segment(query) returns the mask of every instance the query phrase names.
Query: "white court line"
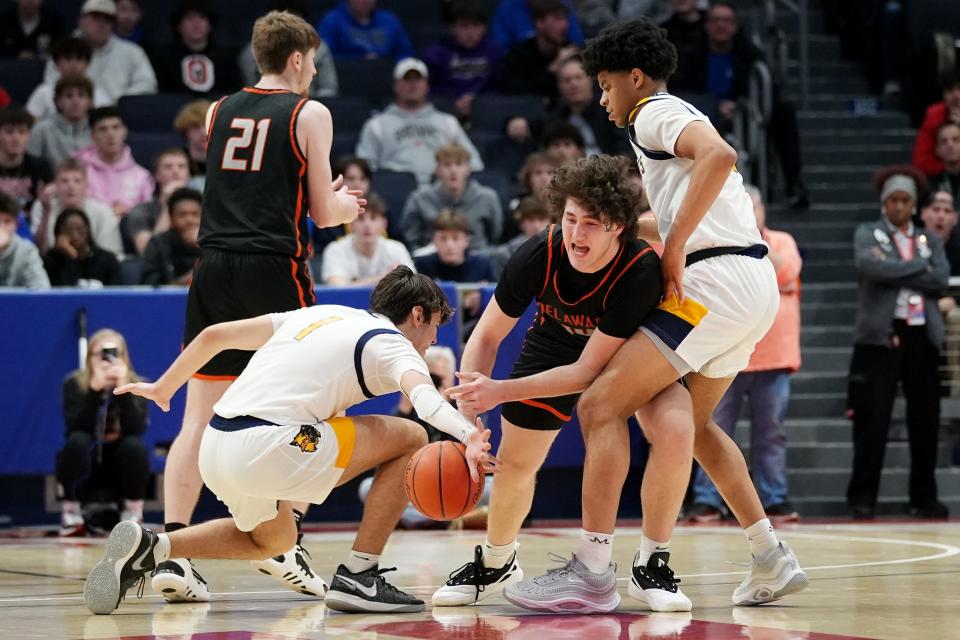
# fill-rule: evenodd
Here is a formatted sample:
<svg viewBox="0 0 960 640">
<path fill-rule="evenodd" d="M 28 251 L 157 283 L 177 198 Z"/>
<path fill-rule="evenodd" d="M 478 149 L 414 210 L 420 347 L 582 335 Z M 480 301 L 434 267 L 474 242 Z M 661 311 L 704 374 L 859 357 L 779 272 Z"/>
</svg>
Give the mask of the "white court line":
<svg viewBox="0 0 960 640">
<path fill-rule="evenodd" d="M 843 536 L 791 531 L 789 537 L 809 538 L 825 540 L 889 544 L 901 546 L 913 546 L 938 549 L 940 553 L 916 557 L 878 561 L 804 567 L 804 571 L 857 568 L 862 567 L 904 564 L 942 559 L 960 554 L 960 547 L 939 543 L 889 538 L 882 538 L 855 536 Z M 0 598 L 0 602 L 30 602 L 83 600 L 82 596 L 21 597 L 14 598 Z M 235 591 L 213 594 L 214 596 L 229 597 L 241 595 L 290 594 L 291 590 L 280 590 L 250 591 Z M 682 578 L 700 578 L 745 575 L 748 571 L 734 571 L 688 574 L 676 574 Z M 696 533 L 727 534 L 742 534 L 741 530 L 725 527 L 710 528 L 706 527 L 698 527 Z M 408 591 L 432 591 L 441 585 L 419 585 L 404 588 Z M 642 529 L 636 528 L 617 530 L 621 535 L 639 533 Z M 541 530 L 561 533 L 570 533 L 566 528 L 553 530 Z M 143 598 L 162 598 L 160 594 L 145 594 Z M 617 578 L 622 583 L 630 578 Z"/>
</svg>

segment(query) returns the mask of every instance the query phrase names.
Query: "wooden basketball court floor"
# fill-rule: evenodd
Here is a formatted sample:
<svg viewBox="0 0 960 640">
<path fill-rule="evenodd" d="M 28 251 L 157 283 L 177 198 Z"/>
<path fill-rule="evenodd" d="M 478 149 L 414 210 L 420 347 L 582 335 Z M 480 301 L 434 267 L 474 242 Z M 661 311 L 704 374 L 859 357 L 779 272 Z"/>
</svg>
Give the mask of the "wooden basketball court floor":
<svg viewBox="0 0 960 640">
<path fill-rule="evenodd" d="M 749 608 L 731 606 L 730 596 L 746 569 L 731 562 L 747 562 L 747 545 L 740 530 L 732 527 L 679 527 L 672 541 L 672 564 L 694 604 L 693 614 L 648 614 L 627 595 L 627 575 L 640 532 L 636 527 L 619 529 L 614 545 L 623 603 L 615 614 L 583 616 L 544 615 L 521 611 L 498 596 L 478 606 L 427 610 L 424 614 L 348 615 L 325 610 L 322 601 L 292 593 L 238 561 L 202 561 L 197 563 L 215 595 L 210 603 L 167 605 L 147 588 L 142 600 L 131 590 L 122 606 L 111 616 L 92 616 L 82 604 L 83 577 L 102 552 L 103 539 L 62 540 L 46 538 L 0 540 L 0 639 L 41 638 L 144 638 L 226 640 L 312 638 L 504 640 L 592 640 L 689 639 L 820 640 L 846 638 L 897 639 L 960 639 L 960 523 L 881 523 L 871 524 L 806 524 L 779 528 L 780 537 L 792 544 L 811 578 L 809 589 L 775 604 Z M 450 572 L 472 558 L 473 546 L 483 541 L 482 531 L 431 532 L 401 531 L 394 534 L 380 565 L 399 568 L 388 575 L 395 584 L 429 601 L 429 595 Z M 577 528 L 523 530 L 519 554 L 525 572 L 531 577 L 554 565 L 547 553 L 568 554 L 576 540 Z M 309 533 L 304 540 L 316 567 L 327 580 L 350 547 L 351 532 Z"/>
</svg>

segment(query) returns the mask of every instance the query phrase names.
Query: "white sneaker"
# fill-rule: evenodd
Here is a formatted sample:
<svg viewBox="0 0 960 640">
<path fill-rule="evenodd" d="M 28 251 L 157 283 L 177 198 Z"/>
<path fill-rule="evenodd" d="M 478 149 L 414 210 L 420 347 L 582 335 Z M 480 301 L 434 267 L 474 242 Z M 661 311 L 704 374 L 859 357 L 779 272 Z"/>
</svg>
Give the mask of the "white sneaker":
<svg viewBox="0 0 960 640">
<path fill-rule="evenodd" d="M 674 573 L 668 566 L 670 554 L 666 552 L 656 552 L 650 556 L 646 566 L 637 566 L 635 557 L 628 593 L 634 598 L 646 604 L 649 609 L 656 612 L 684 612 L 691 611 L 692 604 L 688 597 L 677 586 L 680 580 L 674 577 Z"/>
<path fill-rule="evenodd" d="M 753 556 L 750 573 L 733 593 L 732 600 L 735 605 L 755 605 L 774 601 L 788 595 L 802 590 L 808 586 L 808 578 L 801 568 L 795 555 L 786 543 L 780 542 L 778 546 L 761 557 Z"/>
<path fill-rule="evenodd" d="M 207 602 L 211 599 L 210 592 L 205 581 L 188 559 L 181 558 L 168 560 L 160 563 L 154 571 L 151 580 L 151 586 L 154 592 L 162 595 L 168 603 L 189 602 Z"/>
<path fill-rule="evenodd" d="M 432 604 L 436 607 L 461 606 L 480 603 L 480 601 L 502 592 L 506 586 L 521 581 L 524 574 L 518 563 L 515 552 L 509 561 L 501 568 L 489 569 L 484 566 L 482 558 L 482 546 L 476 545 L 474 559 L 451 573 L 448 579 L 432 596 Z"/>
<path fill-rule="evenodd" d="M 85 534 L 85 526 L 81 506 L 79 502 L 65 500 L 62 504 L 60 536 L 65 537 L 79 536 Z"/>
<path fill-rule="evenodd" d="M 314 573 L 306 560 L 311 557 L 308 552 L 298 543 L 293 549 L 281 555 L 258 561 L 251 561 L 251 565 L 263 574 L 273 577 L 286 587 L 295 592 L 320 598 L 324 598 L 328 590 L 328 585 L 324 580 Z"/>
</svg>

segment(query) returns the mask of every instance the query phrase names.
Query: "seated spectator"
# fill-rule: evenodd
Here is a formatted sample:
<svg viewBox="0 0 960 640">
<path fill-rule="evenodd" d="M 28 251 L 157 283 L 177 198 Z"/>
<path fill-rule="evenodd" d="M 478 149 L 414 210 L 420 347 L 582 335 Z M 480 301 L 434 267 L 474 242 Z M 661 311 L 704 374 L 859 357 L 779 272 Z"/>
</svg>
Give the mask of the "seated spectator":
<svg viewBox="0 0 960 640">
<path fill-rule="evenodd" d="M 505 243 L 491 248 L 487 255 L 490 259 L 495 277 L 499 279 L 507 262 L 516 250 L 531 237 L 541 232 L 553 221 L 547 207 L 536 196 L 526 196 L 520 201 L 513 214 L 514 219 L 521 232 Z"/>
<path fill-rule="evenodd" d="M 309 88 L 309 97 L 316 99 L 339 95 L 339 84 L 338 77 L 332 54 L 327 44 L 321 39 L 314 58 L 316 73 Z M 254 86 L 259 80 L 261 75 L 253 55 L 251 41 L 242 49 L 237 61 L 244 86 Z M 306 5 L 305 0 L 271 0 L 264 13 L 274 10 L 291 12 L 301 17 L 306 17 Z"/>
<path fill-rule="evenodd" d="M 189 93 L 204 96 L 213 94 L 220 95 L 236 90 L 240 84 L 236 62 L 236 53 L 217 42 L 214 33 L 216 16 L 211 4 L 206 0 L 183 0 L 171 17 L 171 25 L 175 33 L 174 43 L 159 47 L 151 52 L 151 61 L 156 72 L 159 91 L 174 93 Z"/>
<path fill-rule="evenodd" d="M 926 186 L 923 174 L 914 167 L 892 167 L 878 172 L 875 180 L 880 196 L 883 217 L 874 222 L 865 222 L 857 228 L 854 238 L 855 259 L 859 282 L 858 303 L 848 388 L 848 413 L 853 421 L 854 456 L 846 497 L 854 519 L 871 519 L 874 515 L 894 402 L 897 394 L 898 383 L 902 383 L 907 405 L 906 420 L 910 446 L 909 514 L 921 518 L 947 518 L 949 509 L 939 501 L 936 479 L 940 417 L 939 361 L 944 338 L 944 323 L 937 304 L 948 283 L 949 267 L 941 240 L 935 234 L 915 227 L 910 220 L 919 194 Z"/>
<path fill-rule="evenodd" d="M 192 278 L 194 267 L 200 256 L 200 249 L 197 241 L 199 232 L 202 200 L 201 192 L 188 188 L 179 188 L 170 195 L 167 205 L 169 213 L 169 229 L 152 237 L 143 252 L 141 284 L 158 286 L 163 285 L 189 285 Z"/>
<path fill-rule="evenodd" d="M 190 186 L 202 192 L 205 184 L 207 138 L 206 121 L 206 115 L 211 103 L 208 99 L 198 99 L 187 104 L 179 111 L 173 123 L 174 129 L 183 137 L 189 162 L 189 170 L 192 177 Z"/>
<path fill-rule="evenodd" d="M 120 269 L 118 260 L 114 254 L 97 246 L 91 236 L 90 221 L 81 209 L 64 209 L 57 218 L 54 228 L 55 244 L 44 256 L 44 266 L 52 286 L 77 286 L 85 288 L 100 288 L 104 286 L 120 284 Z"/>
<path fill-rule="evenodd" d="M 940 81 L 942 90 L 943 100 L 928 107 L 921 126 L 917 134 L 913 154 L 913 165 L 917 167 L 929 178 L 940 174 L 944 171 L 943 162 L 936 155 L 937 133 L 941 125 L 948 120 L 960 123 L 960 68 L 942 76 Z"/>
<path fill-rule="evenodd" d="M 43 266 L 43 262 L 35 245 L 29 241 L 17 235 L 19 206 L 13 198 L 0 191 L 0 287 L 15 287 L 45 289 L 50 287 L 49 280 Z"/>
<path fill-rule="evenodd" d="M 737 101 L 749 93 L 749 74 L 753 64 L 764 59 L 762 54 L 739 29 L 737 15 L 732 5 L 721 0 L 713 3 L 707 13 L 705 24 L 707 36 L 708 51 L 703 63 L 708 72 L 706 89 L 720 101 L 719 109 L 722 117 L 719 127 L 730 127 L 737 110 Z M 785 192 L 789 206 L 795 209 L 805 209 L 809 207 L 809 197 L 802 178 L 802 166 L 798 126 L 795 107 L 781 97 L 778 86 L 774 88 L 771 114 L 767 129 L 780 162 L 785 184 Z"/>
<path fill-rule="evenodd" d="M 585 73 L 582 62 L 578 56 L 570 57 L 560 65 L 557 72 L 559 97 L 556 107 L 548 114 L 552 118 L 566 122 L 576 127 L 584 141 L 584 152 L 586 156 L 605 154 L 631 155 L 627 137 L 610 119 L 606 111 L 599 103 L 594 94 L 595 80 Z"/>
<path fill-rule="evenodd" d="M 343 175 L 344 183 L 350 189 L 365 194 L 369 193 L 372 176 L 372 169 L 367 161 L 354 155 L 348 155 L 338 158 L 332 168 L 332 174 L 335 178 L 339 175 Z M 316 274 L 322 272 L 322 257 L 326 247 L 331 243 L 348 233 L 350 225 L 344 224 L 333 227 L 316 227 L 308 217 L 308 225 L 313 246 L 313 257 L 311 261 L 311 267 Z M 388 210 L 387 214 L 389 227 L 390 214 Z"/>
<path fill-rule="evenodd" d="M 143 12 L 140 0 L 115 0 L 116 8 L 116 22 L 114 28 L 115 35 L 122 39 L 135 44 L 143 46 L 144 30 L 141 21 L 143 16 Z"/>
<path fill-rule="evenodd" d="M 616 19 L 627 20 L 645 17 L 656 24 L 661 24 L 670 18 L 675 10 L 675 3 L 671 0 L 618 0 Z M 697 0 L 697 4 L 705 9 L 708 5 L 707 0 Z"/>
<path fill-rule="evenodd" d="M 503 213 L 499 197 L 493 189 L 482 185 L 470 177 L 470 153 L 459 145 L 452 143 L 439 148 L 436 152 L 436 183 L 421 186 L 409 196 L 403 213 L 402 226 L 408 247 L 420 248 L 430 243 L 433 233 L 433 224 L 442 210 L 454 209 L 464 214 L 470 226 L 470 250 L 482 250 L 497 242 L 501 236 L 503 223 Z"/>
<path fill-rule="evenodd" d="M 528 156 L 518 174 L 520 189 L 520 195 L 509 203 L 511 210 L 515 210 L 523 197 L 532 196 L 541 199 L 545 188 L 550 182 L 561 163 L 560 159 L 545 152 L 534 152 Z"/>
<path fill-rule="evenodd" d="M 703 91 L 706 84 L 706 68 L 703 63 L 703 58 L 707 49 L 707 38 L 704 26 L 706 7 L 701 7 L 699 0 L 671 0 L 672 15 L 659 25 L 667 31 L 669 40 L 677 49 L 677 68 L 669 80 L 669 87 L 672 93 L 681 93 L 687 91 Z"/>
<path fill-rule="evenodd" d="M 148 423 L 147 400 L 130 394 L 112 396 L 112 389 L 122 384 L 143 380 L 134 371 L 124 337 L 113 329 L 102 329 L 91 336 L 84 368 L 70 374 L 62 385 L 62 401 L 66 430 L 66 444 L 56 457 L 56 478 L 63 492 L 61 535 L 80 535 L 85 525 L 80 503 L 98 498 L 96 490 L 107 490 L 120 505 L 120 520 L 143 521 L 143 503 L 150 475 L 148 450 L 142 438 Z"/>
<path fill-rule="evenodd" d="M 122 39 L 113 34 L 116 11 L 114 0 L 85 0 L 78 23 L 79 35 L 92 49 L 92 56 L 86 74 L 96 86 L 104 91 L 112 103 L 124 95 L 147 94 L 157 92 L 156 76 L 148 58 L 140 46 Z M 43 82 L 52 84 L 61 74 L 51 60 L 47 62 Z"/>
<path fill-rule="evenodd" d="M 555 123 L 548 127 L 543 136 L 543 144 L 546 153 L 556 158 L 562 163 L 572 162 L 585 156 L 585 141 L 579 129 L 574 125 L 568 122 L 561 121 Z"/>
<path fill-rule="evenodd" d="M 513 45 L 506 54 L 501 87 L 505 93 L 533 94 L 552 99 L 557 98 L 557 72 L 561 64 L 578 51 L 578 46 L 569 42 L 567 33 L 569 24 L 570 8 L 563 0 L 530 0 L 529 6 L 533 16 L 534 35 Z"/>
<path fill-rule="evenodd" d="M 952 195 L 955 202 L 960 201 L 960 122 L 947 120 L 939 127 L 936 134 L 936 155 L 943 165 L 944 171 L 931 179 L 931 186 L 936 189 L 948 190 Z"/>
<path fill-rule="evenodd" d="M 491 23 L 491 34 L 494 40 L 506 50 L 534 36 L 535 30 L 535 11 L 538 7 L 538 0 L 500 0 Z M 584 46 L 584 37 L 570 0 L 563 0 L 568 18 L 564 39 L 580 47 Z"/>
<path fill-rule="evenodd" d="M 116 215 L 121 218 L 135 205 L 152 199 L 154 183 L 149 172 L 135 161 L 126 142 L 128 131 L 117 107 L 103 107 L 91 111 L 89 118 L 93 144 L 74 155 L 86 163 L 88 178 L 88 192 L 90 196 L 110 205 Z"/>
<path fill-rule="evenodd" d="M 47 58 L 51 44 L 66 34 L 66 24 L 62 15 L 49 6 L 44 6 L 43 0 L 15 0 L 17 1 L 0 15 L 0 58 Z"/>
<path fill-rule="evenodd" d="M 414 262 L 418 271 L 436 280 L 471 283 L 495 281 L 489 259 L 485 256 L 471 254 L 468 249 L 470 242 L 470 228 L 469 221 L 463 213 L 449 209 L 441 212 L 434 221 L 432 242 L 437 252 L 415 258 Z"/>
<path fill-rule="evenodd" d="M 398 60 L 414 56 L 414 51 L 403 25 L 397 16 L 391 12 L 376 7 L 376 0 L 343 0 L 340 4 L 326 13 L 318 25 L 318 33 L 322 40 L 326 42 L 335 58 L 371 59 L 376 58 L 393 58 Z"/>
<path fill-rule="evenodd" d="M 488 34 L 488 14 L 485 7 L 474 0 L 464 0 L 453 5 L 450 33 L 425 49 L 422 58 L 428 67 L 433 91 L 437 94 L 455 99 L 457 115 L 465 121 L 471 117 L 473 100 L 479 93 L 496 88 L 499 63 L 503 52 Z"/>
<path fill-rule="evenodd" d="M 16 199 L 21 209 L 28 210 L 39 195 L 44 186 L 51 181 L 52 175 L 49 163 L 40 157 L 27 153 L 34 119 L 27 111 L 18 106 L 11 106 L 0 110 L 0 190 Z"/>
<path fill-rule="evenodd" d="M 455 116 L 438 111 L 428 100 L 429 87 L 427 66 L 420 60 L 413 57 L 399 61 L 393 70 L 395 101 L 384 111 L 368 120 L 362 128 L 355 155 L 367 160 L 375 171 L 382 169 L 413 173 L 421 184 L 426 184 L 435 171 L 435 151 L 445 144 L 457 143 L 469 151 L 471 170 L 483 170 L 484 166 L 479 154 Z"/>
<path fill-rule="evenodd" d="M 86 76 L 92 53 L 90 46 L 85 41 L 78 38 L 68 37 L 55 42 L 51 48 L 52 59 L 57 71 L 58 78 L 67 75 L 79 75 Z M 26 109 L 39 121 L 56 115 L 58 111 L 55 101 L 56 78 L 50 81 L 42 83 L 33 90 L 26 104 Z M 101 89 L 93 85 L 92 93 L 92 102 L 94 107 L 107 106 L 113 103 L 113 99 Z"/>
<path fill-rule="evenodd" d="M 366 196 L 367 204 L 364 211 L 351 223 L 351 233 L 340 239 L 327 245 L 323 253 L 322 272 L 323 283 L 334 286 L 375 284 L 388 272 L 401 265 L 413 268 L 413 262 L 405 246 L 401 242 L 385 238 L 387 225 L 386 206 L 382 199 L 374 193 L 370 193 Z"/>
<path fill-rule="evenodd" d="M 173 148 L 162 152 L 154 160 L 154 178 L 157 185 L 153 199 L 134 206 L 120 222 L 120 229 L 126 253 L 141 255 L 152 237 L 167 230 L 170 226 L 170 218 L 168 214 L 168 201 L 173 192 L 187 185 L 189 178 L 188 157 L 182 149 Z"/>
<path fill-rule="evenodd" d="M 93 96 L 93 85 L 87 77 L 81 74 L 71 73 L 62 76 L 55 82 L 53 99 L 57 110 L 35 125 L 27 149 L 31 154 L 41 157 L 52 166 L 56 166 L 64 159 L 73 155 L 79 150 L 92 144 L 90 128 L 88 117 L 91 109 Z"/>
<path fill-rule="evenodd" d="M 787 468 L 787 444 L 784 421 L 790 398 L 790 378 L 800 367 L 800 296 L 802 260 L 794 238 L 788 233 L 769 229 L 766 225 L 766 212 L 759 189 L 751 185 L 745 185 L 750 196 L 761 235 L 770 250 L 768 258 L 774 265 L 780 293 L 780 305 L 773 324 L 755 349 L 746 368 L 737 375 L 715 409 L 713 417 L 717 425 L 733 438 L 744 399 L 749 400 L 751 420 L 751 474 L 765 513 L 773 521 L 796 521 L 800 517 L 788 499 Z M 693 484 L 694 502 L 687 514 L 688 518 L 696 523 L 720 520 L 724 502 L 718 491 L 702 468 L 698 468 Z"/>
<path fill-rule="evenodd" d="M 944 244 L 946 254 L 951 266 L 951 276 L 960 275 L 960 230 L 958 230 L 958 213 L 955 207 L 956 201 L 951 190 L 935 187 L 929 191 L 926 205 L 921 209 L 920 217 L 923 227 L 938 236 Z"/>
<path fill-rule="evenodd" d="M 54 225 L 63 209 L 80 209 L 85 213 L 91 225 L 93 238 L 97 246 L 119 255 L 124 252 L 117 217 L 106 204 L 87 196 L 87 175 L 85 163 L 74 158 L 67 158 L 58 165 L 54 182 L 43 189 L 30 211 L 30 229 L 42 255 L 55 244 Z"/>
</svg>

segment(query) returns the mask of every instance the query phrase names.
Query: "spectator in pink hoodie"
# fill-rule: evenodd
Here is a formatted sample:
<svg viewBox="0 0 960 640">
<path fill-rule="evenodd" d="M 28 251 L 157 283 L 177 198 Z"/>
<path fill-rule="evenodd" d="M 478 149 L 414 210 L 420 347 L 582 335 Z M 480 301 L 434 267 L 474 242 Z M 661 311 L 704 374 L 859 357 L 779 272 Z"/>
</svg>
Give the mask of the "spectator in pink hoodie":
<svg viewBox="0 0 960 640">
<path fill-rule="evenodd" d="M 128 131 L 116 106 L 96 108 L 90 112 L 89 119 L 93 144 L 77 152 L 75 156 L 87 164 L 88 195 L 110 205 L 116 215 L 121 218 L 134 206 L 152 198 L 155 183 L 149 171 L 136 163 L 126 142 Z"/>
</svg>

